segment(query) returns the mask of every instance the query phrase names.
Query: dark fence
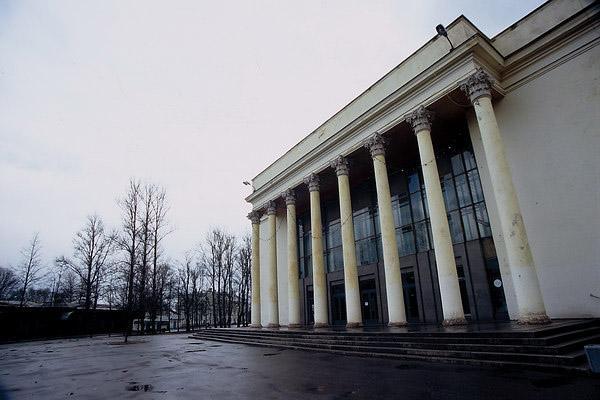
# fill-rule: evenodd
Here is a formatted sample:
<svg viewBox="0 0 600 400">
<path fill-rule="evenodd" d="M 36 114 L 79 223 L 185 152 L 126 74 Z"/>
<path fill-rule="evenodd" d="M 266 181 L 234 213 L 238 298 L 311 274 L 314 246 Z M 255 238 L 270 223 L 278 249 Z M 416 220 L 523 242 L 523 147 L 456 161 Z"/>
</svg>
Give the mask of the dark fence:
<svg viewBox="0 0 600 400">
<path fill-rule="evenodd" d="M 34 339 L 64 337 L 113 333 L 121 333 L 125 331 L 127 324 L 127 312 L 118 310 L 86 310 L 64 307 L 9 307 L 0 307 L 0 342 L 4 342 Z"/>
</svg>

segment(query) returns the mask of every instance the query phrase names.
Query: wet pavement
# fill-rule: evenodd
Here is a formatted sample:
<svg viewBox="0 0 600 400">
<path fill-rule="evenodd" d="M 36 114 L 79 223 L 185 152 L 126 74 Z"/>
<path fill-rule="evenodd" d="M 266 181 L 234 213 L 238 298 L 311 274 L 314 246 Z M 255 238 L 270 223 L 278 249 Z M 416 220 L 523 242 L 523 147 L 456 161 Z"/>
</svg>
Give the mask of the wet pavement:
<svg viewBox="0 0 600 400">
<path fill-rule="evenodd" d="M 159 336 L 130 338 L 131 344 L 124 345 L 119 337 L 102 337 L 45 341 L 0 345 L 0 381 L 9 399 L 273 399 L 370 399 L 379 398 L 420 399 L 600 399 L 600 377 L 495 368 L 488 368 L 365 358 L 247 346 L 189 339 L 185 333 Z"/>
</svg>

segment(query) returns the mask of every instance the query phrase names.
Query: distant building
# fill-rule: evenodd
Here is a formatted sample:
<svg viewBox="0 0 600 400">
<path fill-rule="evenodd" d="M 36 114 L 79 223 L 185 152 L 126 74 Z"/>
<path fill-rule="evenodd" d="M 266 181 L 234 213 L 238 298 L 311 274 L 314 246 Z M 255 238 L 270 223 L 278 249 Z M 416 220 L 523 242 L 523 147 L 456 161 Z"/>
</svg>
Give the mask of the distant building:
<svg viewBox="0 0 600 400">
<path fill-rule="evenodd" d="M 479 321 L 517 319 L 527 323 L 545 322 L 547 318 L 600 317 L 600 274 L 600 34 L 599 3 L 594 1 L 551 0 L 491 39 L 462 15 L 446 27 L 449 40 L 437 35 L 254 178 L 254 192 L 247 198 L 254 210 L 249 216 L 253 225 L 253 324 L 267 326 L 288 325 L 381 324 L 402 325 L 408 322 L 459 324 L 466 320 Z"/>
</svg>

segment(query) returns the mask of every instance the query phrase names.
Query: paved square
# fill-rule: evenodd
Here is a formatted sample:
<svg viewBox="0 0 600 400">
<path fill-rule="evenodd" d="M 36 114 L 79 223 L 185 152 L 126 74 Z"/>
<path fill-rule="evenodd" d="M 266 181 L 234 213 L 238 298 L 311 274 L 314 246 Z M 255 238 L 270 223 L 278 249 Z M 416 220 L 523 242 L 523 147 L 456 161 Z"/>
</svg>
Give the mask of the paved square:
<svg viewBox="0 0 600 400">
<path fill-rule="evenodd" d="M 328 354 L 263 348 L 189 339 L 185 333 L 132 338 L 132 344 L 123 345 L 120 337 L 102 337 L 45 341 L 0 345 L 0 381 L 10 399 L 174 399 L 306 399 L 310 398 L 335 399 L 343 398 L 354 399 L 392 398 L 409 399 L 470 399 L 480 398 L 519 399 L 600 399 L 600 378 L 531 371 L 521 371 L 340 356 Z"/>
</svg>

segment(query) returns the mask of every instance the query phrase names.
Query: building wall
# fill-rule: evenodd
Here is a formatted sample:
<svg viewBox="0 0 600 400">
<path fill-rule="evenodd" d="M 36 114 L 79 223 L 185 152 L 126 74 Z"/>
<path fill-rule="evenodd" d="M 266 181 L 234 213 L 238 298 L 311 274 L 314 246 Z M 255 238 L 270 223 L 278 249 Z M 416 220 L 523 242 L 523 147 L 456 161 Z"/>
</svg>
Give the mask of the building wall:
<svg viewBox="0 0 600 400">
<path fill-rule="evenodd" d="M 495 102 L 494 106 L 510 164 L 539 278 L 548 314 L 552 318 L 581 317 L 600 317 L 600 301 L 590 295 L 600 296 L 600 76 L 600 46 L 596 45 L 506 94 L 504 98 Z M 486 197 L 504 278 L 510 317 L 515 318 L 516 306 L 511 281 L 506 272 L 505 254 L 499 228 L 491 187 L 483 153 L 475 119 L 470 115 L 469 127 Z M 541 59 L 538 66 L 545 62 Z"/>
</svg>

